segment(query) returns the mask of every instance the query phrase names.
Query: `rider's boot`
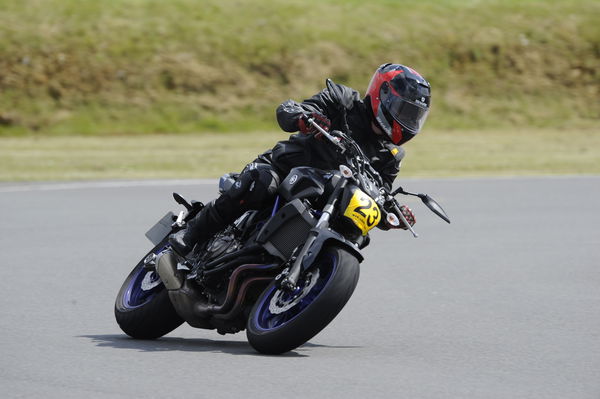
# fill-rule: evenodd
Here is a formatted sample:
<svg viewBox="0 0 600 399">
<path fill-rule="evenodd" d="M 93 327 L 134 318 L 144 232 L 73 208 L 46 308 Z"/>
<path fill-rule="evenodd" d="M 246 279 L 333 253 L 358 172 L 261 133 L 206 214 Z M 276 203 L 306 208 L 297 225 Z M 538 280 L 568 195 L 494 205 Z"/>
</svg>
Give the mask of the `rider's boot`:
<svg viewBox="0 0 600 399">
<path fill-rule="evenodd" d="M 226 224 L 214 208 L 214 203 L 210 202 L 198 214 L 188 221 L 185 228 L 171 235 L 168 240 L 173 250 L 182 257 L 186 257 L 191 251 L 197 243 L 204 242 L 216 233 L 224 228 Z"/>
</svg>

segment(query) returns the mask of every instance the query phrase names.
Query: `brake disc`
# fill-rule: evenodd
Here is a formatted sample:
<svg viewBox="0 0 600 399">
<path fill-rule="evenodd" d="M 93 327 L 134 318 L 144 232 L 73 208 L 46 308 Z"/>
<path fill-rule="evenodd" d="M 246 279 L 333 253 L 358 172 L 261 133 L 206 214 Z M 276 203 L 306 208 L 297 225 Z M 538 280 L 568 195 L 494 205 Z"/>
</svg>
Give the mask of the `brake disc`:
<svg viewBox="0 0 600 399">
<path fill-rule="evenodd" d="M 161 281 L 157 273 L 153 272 L 154 271 L 150 271 L 148 272 L 147 272 L 143 279 L 141 283 L 141 287 L 142 291 L 148 291 L 154 288 L 159 285 Z"/>
<path fill-rule="evenodd" d="M 273 314 L 279 314 L 287 311 L 295 306 L 310 292 L 317 282 L 320 274 L 318 268 L 314 272 L 310 273 L 306 276 L 304 287 L 299 292 L 291 294 L 287 291 L 279 289 L 276 291 L 271 300 L 269 306 L 269 311 Z"/>
</svg>

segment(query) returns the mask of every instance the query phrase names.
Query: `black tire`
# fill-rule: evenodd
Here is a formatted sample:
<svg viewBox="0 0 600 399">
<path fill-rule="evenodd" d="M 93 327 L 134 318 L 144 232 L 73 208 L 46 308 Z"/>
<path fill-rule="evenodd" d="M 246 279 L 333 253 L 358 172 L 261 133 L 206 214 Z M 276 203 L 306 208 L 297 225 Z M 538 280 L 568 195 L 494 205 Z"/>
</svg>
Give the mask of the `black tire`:
<svg viewBox="0 0 600 399">
<path fill-rule="evenodd" d="M 253 308 L 249 317 L 247 327 L 247 338 L 252 347 L 261 353 L 270 354 L 281 354 L 294 349 L 308 341 L 328 325 L 342 309 L 350 298 L 357 284 L 359 276 L 359 261 L 345 249 L 334 247 L 330 247 L 323 250 L 315 263 L 308 271 L 320 270 L 315 283 L 309 282 L 312 277 L 307 274 L 305 287 L 300 293 L 300 302 L 294 303 L 299 298 L 291 296 L 287 304 L 284 298 L 286 294 L 278 288 L 275 282 L 271 283 L 260 296 Z M 280 302 L 283 309 L 291 305 L 290 309 L 284 310 L 276 309 L 275 313 L 271 313 L 270 306 L 279 306 Z"/>
<path fill-rule="evenodd" d="M 154 288 L 142 292 L 141 283 L 146 274 L 156 272 L 147 272 L 144 268 L 143 258 L 125 280 L 117 296 L 114 309 L 116 320 L 123 332 L 134 338 L 141 339 L 155 339 L 172 331 L 181 325 L 184 321 L 176 312 L 168 296 L 168 292 L 162 283 L 158 282 L 156 274 L 149 275 L 150 279 L 158 283 Z M 149 254 L 159 252 L 165 246 L 164 242 L 155 247 Z M 131 293 L 141 294 L 136 296 Z"/>
</svg>

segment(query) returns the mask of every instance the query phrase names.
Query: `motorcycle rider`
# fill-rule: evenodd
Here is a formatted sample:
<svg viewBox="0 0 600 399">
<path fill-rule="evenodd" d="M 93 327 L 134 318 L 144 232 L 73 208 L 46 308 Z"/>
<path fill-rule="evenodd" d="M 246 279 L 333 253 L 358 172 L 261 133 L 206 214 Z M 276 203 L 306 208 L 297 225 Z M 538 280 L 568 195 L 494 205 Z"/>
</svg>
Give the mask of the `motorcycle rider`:
<svg viewBox="0 0 600 399">
<path fill-rule="evenodd" d="M 277 109 L 276 114 L 279 125 L 286 132 L 300 132 L 290 136 L 288 140 L 280 141 L 270 150 L 265 152 L 244 168 L 231 188 L 206 206 L 188 222 L 186 228 L 169 236 L 169 243 L 179 255 L 186 257 L 197 243 L 205 241 L 250 209 L 259 209 L 274 198 L 278 185 L 294 166 L 309 166 L 322 169 L 337 169 L 339 163 L 334 149 L 320 137 L 319 131 L 307 122 L 310 117 L 325 130 L 340 130 L 348 133 L 358 144 L 369 159 L 372 165 L 380 174 L 386 187 L 390 189 L 399 170 L 404 151 L 401 145 L 413 138 L 421 129 L 427 117 L 430 104 L 430 85 L 419 73 L 407 66 L 387 63 L 380 66 L 371 79 L 365 97 L 361 100 L 357 91 L 327 79 L 325 89 L 300 103 L 290 100 L 283 102 Z M 409 207 L 401 206 L 402 213 L 412 226 L 416 221 Z"/>
</svg>

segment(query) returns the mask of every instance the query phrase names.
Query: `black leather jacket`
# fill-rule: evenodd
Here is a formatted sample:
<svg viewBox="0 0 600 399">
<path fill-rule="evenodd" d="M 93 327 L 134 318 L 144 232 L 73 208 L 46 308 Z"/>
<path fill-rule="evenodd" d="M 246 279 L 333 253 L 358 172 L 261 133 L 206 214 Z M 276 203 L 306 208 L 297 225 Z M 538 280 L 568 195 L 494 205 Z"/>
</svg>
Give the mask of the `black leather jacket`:
<svg viewBox="0 0 600 399">
<path fill-rule="evenodd" d="M 345 131 L 359 144 L 363 151 L 369 158 L 372 165 L 381 175 L 385 185 L 390 188 L 399 171 L 400 163 L 404 155 L 403 149 L 390 142 L 386 136 L 374 134 L 371 127 L 370 105 L 361 100 L 357 91 L 327 79 L 325 89 L 300 104 L 292 100 L 285 101 L 278 107 L 276 112 L 278 123 L 284 131 L 293 132 L 298 130 L 298 119 L 303 113 L 316 111 L 328 117 L 331 122 L 331 129 Z M 333 169 L 340 165 L 333 147 L 311 135 L 298 133 L 293 135 L 287 140 L 278 142 L 274 148 L 259 157 L 262 161 L 271 163 L 280 175 L 285 177 L 292 167 L 301 166 L 310 166 L 322 169 Z"/>
</svg>

